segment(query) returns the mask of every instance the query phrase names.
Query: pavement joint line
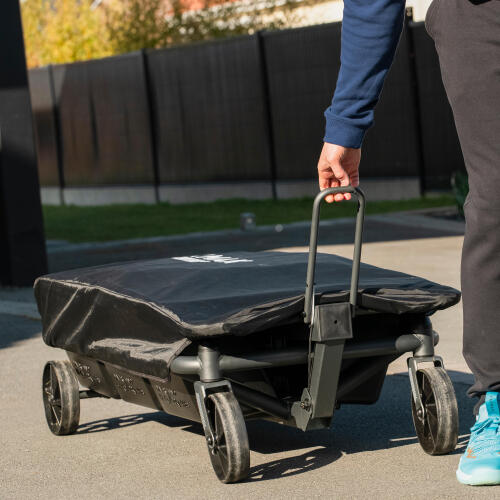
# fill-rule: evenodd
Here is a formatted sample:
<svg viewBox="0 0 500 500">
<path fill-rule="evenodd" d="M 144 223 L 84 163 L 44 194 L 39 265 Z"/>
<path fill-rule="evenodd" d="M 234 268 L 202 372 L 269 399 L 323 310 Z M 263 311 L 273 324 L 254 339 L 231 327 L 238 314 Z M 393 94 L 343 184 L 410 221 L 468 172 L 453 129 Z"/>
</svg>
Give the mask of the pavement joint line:
<svg viewBox="0 0 500 500">
<path fill-rule="evenodd" d="M 37 308 L 36 304 L 29 302 L 10 301 L 6 300 L 0 300 L 0 314 L 4 314 L 29 318 L 29 319 L 40 320 L 41 318 Z"/>
<path fill-rule="evenodd" d="M 165 243 L 181 241 L 212 238 L 217 239 L 222 237 L 239 236 L 253 234 L 262 234 L 280 232 L 285 232 L 292 229 L 310 228 L 311 221 L 301 221 L 285 224 L 278 224 L 259 226 L 249 231 L 243 231 L 239 229 L 233 229 L 214 231 L 206 231 L 164 236 L 118 240 L 101 242 L 64 243 L 60 240 L 49 241 L 47 245 L 47 252 L 54 254 L 88 250 L 93 249 L 109 249 L 153 243 Z M 373 221 L 396 225 L 401 225 L 438 230 L 452 234 L 463 232 L 465 227 L 465 222 L 436 218 L 424 214 L 433 213 L 450 209 L 452 207 L 440 207 L 430 211 L 424 211 L 394 212 L 387 214 L 369 215 L 365 217 L 365 223 Z M 333 227 L 353 222 L 354 217 L 345 217 L 325 220 L 320 221 L 321 227 Z"/>
</svg>

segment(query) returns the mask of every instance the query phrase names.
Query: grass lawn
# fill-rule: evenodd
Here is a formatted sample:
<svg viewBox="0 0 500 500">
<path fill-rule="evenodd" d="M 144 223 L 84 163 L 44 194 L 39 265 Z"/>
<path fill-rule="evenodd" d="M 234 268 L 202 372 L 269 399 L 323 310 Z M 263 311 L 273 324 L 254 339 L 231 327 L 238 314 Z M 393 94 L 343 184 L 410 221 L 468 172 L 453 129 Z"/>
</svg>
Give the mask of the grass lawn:
<svg viewBox="0 0 500 500">
<path fill-rule="evenodd" d="M 202 231 L 209 231 L 238 228 L 241 212 L 251 212 L 255 214 L 258 225 L 284 224 L 293 222 L 310 220 L 313 198 L 303 198 L 276 201 L 268 200 L 225 200 L 209 203 L 198 203 L 179 205 L 172 205 L 165 203 L 154 205 L 115 205 L 88 207 L 66 206 L 45 206 L 43 210 L 45 222 L 46 238 L 51 239 L 66 240 L 72 242 L 106 241 L 146 237 L 171 235 Z M 367 203 L 367 214 L 375 214 L 455 205 L 452 195 L 401 201 L 377 201 Z M 353 203 L 344 202 L 330 206 L 324 205 L 322 211 L 322 218 L 326 219 L 351 216 L 355 212 Z"/>
</svg>

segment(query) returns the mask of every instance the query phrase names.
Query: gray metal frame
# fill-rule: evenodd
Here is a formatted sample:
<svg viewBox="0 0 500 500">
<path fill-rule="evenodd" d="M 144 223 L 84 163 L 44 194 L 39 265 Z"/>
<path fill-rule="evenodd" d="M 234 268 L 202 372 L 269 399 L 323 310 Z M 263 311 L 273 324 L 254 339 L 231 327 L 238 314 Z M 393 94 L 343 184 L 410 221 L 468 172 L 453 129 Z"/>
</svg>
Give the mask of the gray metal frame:
<svg viewBox="0 0 500 500">
<path fill-rule="evenodd" d="M 441 357 L 435 355 L 434 348 L 438 340 L 438 336 L 432 329 L 432 325 L 429 318 L 426 318 L 426 322 L 415 332 L 415 336 L 419 339 L 421 344 L 417 349 L 413 350 L 413 357 L 408 357 L 407 362 L 411 389 L 417 417 L 423 421 L 425 418 L 425 408 L 422 402 L 417 379 L 418 365 L 424 363 L 431 363 L 435 366 L 445 367 Z"/>
<path fill-rule="evenodd" d="M 442 357 L 433 355 L 434 356 L 422 357 L 409 357 L 407 361 L 410 383 L 412 395 L 415 406 L 417 417 L 423 422 L 425 418 L 425 408 L 422 402 L 417 377 L 418 365 L 421 363 L 433 363 L 434 366 L 444 368 Z"/>
<path fill-rule="evenodd" d="M 298 427 L 305 429 L 327 426 L 333 414 L 335 400 L 347 393 L 391 360 L 406 352 L 413 352 L 414 358 L 421 362 L 433 359 L 433 346 L 437 339 L 433 332 L 429 319 L 425 318 L 423 324 L 417 324 L 410 333 L 378 341 L 365 341 L 345 345 L 345 332 L 335 330 L 332 326 L 330 310 L 338 314 L 337 309 L 346 308 L 347 304 L 329 304 L 317 307 L 318 320 L 313 327 L 311 339 L 314 345 L 314 351 L 311 357 L 307 348 L 298 348 L 252 353 L 239 356 L 220 354 L 216 346 L 206 344 L 198 346 L 198 356 L 179 356 L 171 364 L 171 372 L 182 377 L 199 377 L 200 381 L 194 383 L 200 412 L 204 411 L 200 405 L 205 398 L 203 391 L 226 390 L 233 391 L 238 400 L 249 407 L 282 420 L 288 420 L 293 416 Z M 309 385 L 304 390 L 300 401 L 290 404 L 235 382 L 228 384 L 224 377 L 238 371 L 259 370 L 287 366 L 306 365 L 312 357 L 314 361 L 311 365 Z M 364 364 L 359 373 L 345 381 L 342 385 L 338 386 L 340 367 L 342 359 L 362 359 L 374 358 Z"/>
<path fill-rule="evenodd" d="M 395 338 L 346 344 L 346 340 L 353 338 L 352 320 L 356 312 L 363 229 L 366 202 L 364 194 L 360 189 L 350 186 L 327 189 L 318 194 L 314 199 L 307 272 L 304 311 L 304 322 L 310 325 L 310 349 L 288 349 L 271 352 L 260 352 L 237 356 L 221 354 L 215 344 L 211 342 L 198 345 L 198 356 L 180 356 L 173 360 L 170 368 L 172 373 L 186 377 L 198 376 L 200 380 L 195 382 L 196 399 L 209 444 L 212 437 L 207 418 L 205 404 L 207 392 L 224 390 L 233 391 L 242 404 L 285 421 L 291 421 L 302 430 L 329 427 L 337 399 L 352 390 L 400 355 L 406 352 L 414 352 L 408 363 L 413 396 L 419 417 L 423 419 L 423 411 L 416 380 L 417 363 L 428 361 L 442 364 L 442 360 L 434 355 L 434 346 L 437 341 L 430 321 L 426 316 L 419 320 L 406 333 Z M 357 197 L 358 202 L 349 303 L 314 305 L 314 281 L 321 202 L 330 194 L 351 193 Z M 224 374 L 237 371 L 258 370 L 271 368 L 307 364 L 309 369 L 308 386 L 303 389 L 300 401 L 283 401 L 237 383 L 230 383 L 223 378 Z M 373 358 L 359 367 L 359 372 L 349 377 L 339 386 L 340 370 L 343 359 L 354 359 Z"/>
<path fill-rule="evenodd" d="M 208 446 L 211 450 L 215 446 L 216 440 L 214 435 L 214 431 L 211 425 L 206 406 L 206 402 L 207 396 L 211 393 L 225 391 L 231 392 L 232 390 L 230 381 L 220 380 L 218 381 L 208 382 L 198 381 L 194 383 L 195 392 L 197 405 L 200 413 L 200 418 Z"/>
<path fill-rule="evenodd" d="M 205 373 L 204 382 L 216 380 L 212 374 L 218 373 L 219 381 L 223 374 L 239 371 L 256 370 L 305 364 L 308 362 L 308 349 L 285 349 L 278 351 L 271 351 L 252 353 L 240 356 L 235 356 L 220 354 L 216 349 L 212 349 L 213 356 L 206 356 L 207 346 L 200 346 L 198 356 L 178 356 L 172 363 L 170 368 L 172 373 L 179 375 L 196 375 L 202 377 L 202 373 Z M 378 341 L 366 341 L 345 346 L 343 352 L 343 359 L 352 359 L 393 355 L 398 355 L 408 352 L 413 352 L 422 347 L 422 339 L 416 334 L 406 334 L 395 338 Z M 208 369 L 212 375 L 206 379 Z M 210 365 L 207 370 L 207 363 Z"/>
<path fill-rule="evenodd" d="M 318 235 L 321 203 L 328 196 L 334 194 L 339 194 L 350 193 L 356 196 L 358 201 L 358 207 L 356 223 L 354 246 L 353 262 L 351 278 L 350 297 L 350 302 L 353 316 L 354 315 L 357 301 L 357 294 L 359 279 L 359 272 L 361 256 L 363 227 L 366 201 L 365 196 L 361 189 L 350 186 L 346 187 L 338 187 L 326 189 L 320 192 L 315 198 L 313 205 L 313 211 L 310 236 L 308 264 L 306 282 L 306 286 L 304 310 L 304 321 L 308 324 L 312 323 L 314 308 L 314 282 Z"/>
<path fill-rule="evenodd" d="M 307 349 L 290 349 L 278 351 L 251 353 L 247 355 L 241 356 L 220 355 L 215 349 L 212 349 L 213 357 L 206 356 L 207 346 L 199 346 L 198 356 L 180 356 L 173 360 L 170 368 L 172 373 L 180 375 L 199 375 L 202 380 L 207 381 L 213 381 L 221 378 L 221 374 L 236 371 L 256 370 L 284 366 L 290 366 L 303 364 L 307 363 L 308 355 Z M 212 366 L 207 369 L 207 363 Z M 206 377 L 209 370 L 210 376 Z M 218 373 L 218 377 L 213 376 Z"/>
</svg>

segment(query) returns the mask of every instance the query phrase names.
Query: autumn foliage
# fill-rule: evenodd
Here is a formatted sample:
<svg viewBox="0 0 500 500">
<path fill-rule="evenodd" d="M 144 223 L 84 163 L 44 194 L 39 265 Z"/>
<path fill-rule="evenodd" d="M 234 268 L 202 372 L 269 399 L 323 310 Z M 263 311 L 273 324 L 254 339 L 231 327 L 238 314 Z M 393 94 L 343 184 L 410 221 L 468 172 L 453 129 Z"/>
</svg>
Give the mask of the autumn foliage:
<svg viewBox="0 0 500 500">
<path fill-rule="evenodd" d="M 146 48 L 156 48 L 214 38 L 251 33 L 264 28 L 278 28 L 287 24 L 290 18 L 292 0 L 279 3 L 279 16 L 273 15 L 277 9 L 271 0 L 265 9 L 256 10 L 251 8 L 252 2 L 235 2 L 224 0 L 140 0 L 21 0 L 24 33 L 28 67 L 98 58 Z"/>
<path fill-rule="evenodd" d="M 111 54 L 108 32 L 104 28 L 102 12 L 91 8 L 92 2 L 88 0 L 25 0 L 21 2 L 23 22 L 23 27 L 28 65 L 29 67 L 45 65 L 51 63 L 59 63 L 103 57 Z"/>
</svg>

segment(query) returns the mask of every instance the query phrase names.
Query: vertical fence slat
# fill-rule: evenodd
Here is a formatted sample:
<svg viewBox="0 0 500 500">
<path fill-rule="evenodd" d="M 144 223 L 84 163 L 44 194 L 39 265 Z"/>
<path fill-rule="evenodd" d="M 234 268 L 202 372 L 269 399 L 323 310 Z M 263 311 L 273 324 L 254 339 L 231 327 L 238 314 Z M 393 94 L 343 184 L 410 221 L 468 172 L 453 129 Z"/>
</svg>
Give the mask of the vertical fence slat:
<svg viewBox="0 0 500 500">
<path fill-rule="evenodd" d="M 408 58 L 408 32 L 404 30 L 400 40 L 394 61 L 388 73 L 380 99 L 375 111 L 375 124 L 368 132 L 363 145 L 363 155 L 361 167 L 361 176 L 382 178 L 395 177 L 418 178 L 418 144 L 416 133 L 414 110 L 410 74 L 410 64 Z"/>
<path fill-rule="evenodd" d="M 272 193 L 273 199 L 277 200 L 277 190 L 276 186 L 277 176 L 277 164 L 275 142 L 273 127 L 273 122 L 270 91 L 269 71 L 264 44 L 263 32 L 260 31 L 256 34 L 258 47 L 260 72 L 262 84 L 263 104 L 263 111 L 264 117 L 263 122 L 265 129 L 265 134 L 267 137 L 267 148 L 269 155 L 269 161 L 271 176 Z"/>
<path fill-rule="evenodd" d="M 323 114 L 332 96 L 339 67 L 340 51 L 340 23 L 296 29 L 263 33 L 264 46 L 268 68 L 272 123 L 276 154 L 276 176 L 279 181 L 309 179 L 314 177 L 324 134 L 324 119 Z"/>
<path fill-rule="evenodd" d="M 57 141 L 59 136 L 57 130 L 54 102 L 52 92 L 50 67 L 42 67 L 29 71 L 29 78 L 31 102 L 35 133 L 38 161 L 38 169 L 41 184 L 47 186 L 60 186 L 60 178 L 58 166 L 58 154 Z"/>
<path fill-rule="evenodd" d="M 146 52 L 151 78 L 153 104 L 156 115 L 160 179 L 162 183 L 208 182 L 250 180 L 270 180 L 270 171 L 263 98 L 257 39 L 254 35 L 233 39 Z"/>
<path fill-rule="evenodd" d="M 137 52 L 123 56 L 53 67 L 54 85 L 59 119 L 65 178 L 66 186 L 133 184 L 152 184 L 154 177 L 150 129 L 144 73 L 141 53 Z"/>
<path fill-rule="evenodd" d="M 453 172 L 464 169 L 464 163 L 451 109 L 449 105 L 441 78 L 438 56 L 432 39 L 427 33 L 423 22 L 412 24 L 412 30 L 415 46 L 415 57 L 419 94 L 420 111 L 422 118 L 422 129 L 423 151 L 426 167 L 425 178 L 426 188 L 430 190 L 437 189 L 450 189 L 450 180 Z"/>
<path fill-rule="evenodd" d="M 413 7 L 407 7 L 405 13 L 405 29 L 407 40 L 407 51 L 410 80 L 410 84 L 413 109 L 413 117 L 415 121 L 414 128 L 415 132 L 417 163 L 418 161 L 417 170 L 419 175 L 420 191 L 421 196 L 426 192 L 426 184 L 425 179 L 426 171 L 423 139 L 420 97 L 420 93 L 418 85 L 417 71 L 415 57 L 415 48 L 413 26 Z"/>
<path fill-rule="evenodd" d="M 64 189 L 66 184 L 65 181 L 63 157 L 62 136 L 59 116 L 59 104 L 56 95 L 52 65 L 48 66 L 48 71 L 52 109 L 52 114 L 54 126 L 54 137 L 57 168 L 60 192 L 60 203 L 65 205 Z"/>
<path fill-rule="evenodd" d="M 160 186 L 159 165 L 158 151 L 156 129 L 157 131 L 158 126 L 153 106 L 153 94 L 151 77 L 145 50 L 141 50 L 141 58 L 145 84 L 145 96 L 148 113 L 149 133 L 151 144 L 151 151 L 155 193 L 155 199 L 157 203 L 160 201 L 159 186 Z"/>
</svg>

